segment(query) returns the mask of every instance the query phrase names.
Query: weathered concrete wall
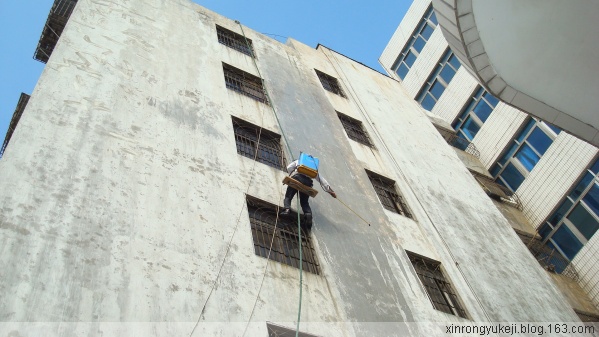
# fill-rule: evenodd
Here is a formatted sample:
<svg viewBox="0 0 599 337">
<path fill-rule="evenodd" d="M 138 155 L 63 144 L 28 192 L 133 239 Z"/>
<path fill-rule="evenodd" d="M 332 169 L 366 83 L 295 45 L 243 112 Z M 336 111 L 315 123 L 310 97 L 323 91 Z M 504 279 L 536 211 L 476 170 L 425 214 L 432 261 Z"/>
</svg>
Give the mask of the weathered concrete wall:
<svg viewBox="0 0 599 337">
<path fill-rule="evenodd" d="M 258 294 L 267 260 L 255 255 L 245 202 L 245 193 L 280 206 L 284 190 L 280 183 L 285 173 L 237 154 L 230 116 L 235 116 L 287 136 L 293 157 L 301 150 L 322 158 L 321 170 L 343 201 L 372 224 L 370 228 L 325 192 L 311 201 L 316 220 L 312 234 L 323 274 L 303 273 L 302 330 L 326 336 L 380 336 L 403 335 L 401 322 L 462 322 L 466 320 L 434 310 L 403 249 L 439 260 L 474 321 L 571 321 L 577 318 L 488 198 L 399 83 L 323 47 L 316 50 L 291 39 L 286 46 L 244 27 L 256 50 L 258 67 L 272 98 L 280 127 L 270 107 L 225 88 L 222 61 L 259 76 L 250 58 L 217 42 L 215 23 L 241 34 L 238 24 L 186 1 L 133 0 L 125 3 L 85 0 L 80 1 L 34 92 L 0 166 L 0 205 L 0 320 L 10 322 L 173 322 L 171 334 L 188 334 L 199 317 L 198 334 L 241 335 L 247 321 L 252 320 L 249 335 L 266 334 L 265 320 L 288 324 L 297 318 L 298 269 L 270 261 L 263 286 Z M 394 179 L 416 216 L 414 220 L 383 210 L 364 168 Z M 361 120 L 376 144 L 374 151 L 348 140 L 335 110 Z M 338 77 L 349 98 L 345 99 L 324 91 L 313 69 Z"/>
</svg>

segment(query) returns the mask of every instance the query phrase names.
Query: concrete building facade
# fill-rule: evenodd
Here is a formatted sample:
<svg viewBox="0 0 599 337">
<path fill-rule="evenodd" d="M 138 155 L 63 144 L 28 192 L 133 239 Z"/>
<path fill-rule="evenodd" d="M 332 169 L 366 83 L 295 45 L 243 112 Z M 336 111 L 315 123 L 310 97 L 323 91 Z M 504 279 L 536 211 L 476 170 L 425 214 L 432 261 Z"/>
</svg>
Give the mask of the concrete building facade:
<svg viewBox="0 0 599 337">
<path fill-rule="evenodd" d="M 323 193 L 310 201 L 315 215 L 312 230 L 304 229 L 303 294 L 300 331 L 317 336 L 391 336 L 444 334 L 435 323 L 473 324 L 499 322 L 578 322 L 571 306 L 510 227 L 510 223 L 487 196 L 414 99 L 412 89 L 322 45 L 314 49 L 290 38 L 285 45 L 188 1 L 133 0 L 121 3 L 79 0 L 50 57 L 0 161 L 0 314 L 2 330 L 30 333 L 45 326 L 44 335 L 126 335 L 179 335 L 266 336 L 282 326 L 294 331 L 298 315 L 299 288 L 297 229 L 275 227 L 287 220 L 276 218 L 276 206 L 282 204 L 284 167 L 303 150 L 322 159 L 319 172 L 329 180 L 343 204 Z"/>
<path fill-rule="evenodd" d="M 578 274 L 580 284 L 594 301 L 595 305 L 599 305 L 599 271 L 596 266 L 597 262 L 599 238 L 594 234 L 599 227 L 599 211 L 595 207 L 595 191 L 599 191 L 596 178 L 597 148 L 555 127 L 502 102 L 487 91 L 461 62 L 452 49 L 453 44 L 447 42 L 439 23 L 443 19 L 433 6 L 437 3 L 426 0 L 415 0 L 390 40 L 379 60 L 381 64 L 390 76 L 400 81 L 408 94 L 433 115 L 449 124 L 458 136 L 474 144 L 480 153 L 480 160 L 495 181 L 507 187 L 519 197 L 526 219 L 536 228 L 545 244 L 571 262 L 569 268 Z"/>
</svg>

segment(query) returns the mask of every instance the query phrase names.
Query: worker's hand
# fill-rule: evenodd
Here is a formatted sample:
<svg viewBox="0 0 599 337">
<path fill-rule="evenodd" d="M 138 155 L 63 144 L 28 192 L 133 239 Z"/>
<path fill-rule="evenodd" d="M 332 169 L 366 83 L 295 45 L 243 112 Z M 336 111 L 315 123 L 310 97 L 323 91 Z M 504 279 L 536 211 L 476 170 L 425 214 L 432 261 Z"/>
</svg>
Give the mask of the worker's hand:
<svg viewBox="0 0 599 337">
<path fill-rule="evenodd" d="M 334 192 L 329 192 L 329 193 L 332 197 L 337 198 L 336 193 Z"/>
</svg>

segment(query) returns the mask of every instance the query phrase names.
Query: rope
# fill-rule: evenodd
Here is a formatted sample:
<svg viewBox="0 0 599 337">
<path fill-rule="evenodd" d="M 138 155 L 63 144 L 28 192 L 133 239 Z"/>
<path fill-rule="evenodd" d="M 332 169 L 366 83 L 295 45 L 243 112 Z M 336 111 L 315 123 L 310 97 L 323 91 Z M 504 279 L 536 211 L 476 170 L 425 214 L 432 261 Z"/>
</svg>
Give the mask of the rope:
<svg viewBox="0 0 599 337">
<path fill-rule="evenodd" d="M 298 314 L 296 330 L 296 337 L 299 337 L 299 327 L 301 316 L 301 310 L 303 291 L 303 264 L 302 241 L 300 216 L 299 211 L 300 203 L 298 194 L 297 199 L 297 205 L 298 213 L 297 211 L 298 233 L 299 257 L 299 275 L 300 279 L 299 286 L 299 297 Z M 294 156 L 284 131 L 282 127 L 275 108 L 265 84 L 255 59 L 255 55 L 253 55 L 253 48 L 252 51 L 252 61 L 261 80 L 262 86 L 269 102 L 278 125 L 284 140 L 284 142 L 292 159 L 295 160 Z M 250 46 L 244 31 L 243 27 L 239 21 L 234 21 L 239 25 L 247 47 L 250 48 Z M 257 298 L 259 295 L 258 291 Z M 249 319 L 248 324 L 249 326 Z"/>
<path fill-rule="evenodd" d="M 351 208 L 342 201 L 337 197 L 336 199 L 347 208 L 351 211 L 369 226 L 371 226 L 369 222 L 367 221 Z"/>
<path fill-rule="evenodd" d="M 397 170 L 405 181 L 408 181 L 400 166 L 391 152 L 372 121 L 370 119 L 363 104 L 357 95 L 355 95 L 355 90 L 352 86 L 351 81 L 347 81 L 351 90 L 350 95 L 360 104 L 356 104 L 361 112 L 371 125 L 377 137 L 383 146 L 383 147 L 391 159 Z M 491 321 L 491 319 L 477 294 L 468 280 L 444 238 L 442 237 L 440 232 L 435 224 L 430 217 L 427 211 L 425 211 L 426 216 L 444 245 L 460 274 L 479 304 L 488 321 Z M 410 190 L 422 209 L 425 210 L 425 209 L 421 201 L 410 185 L 408 184 L 408 189 Z M 326 53 L 321 49 L 322 52 L 336 71 L 337 69 Z M 348 78 L 341 66 L 341 72 L 346 79 Z M 338 66 L 339 66 L 338 62 L 335 58 Z"/>
</svg>

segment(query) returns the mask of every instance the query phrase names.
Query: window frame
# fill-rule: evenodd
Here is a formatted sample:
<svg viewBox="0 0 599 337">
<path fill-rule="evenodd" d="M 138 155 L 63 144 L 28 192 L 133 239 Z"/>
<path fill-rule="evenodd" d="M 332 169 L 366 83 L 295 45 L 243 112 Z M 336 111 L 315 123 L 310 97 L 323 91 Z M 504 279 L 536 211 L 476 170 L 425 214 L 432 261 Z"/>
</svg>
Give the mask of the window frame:
<svg viewBox="0 0 599 337">
<path fill-rule="evenodd" d="M 240 94 L 251 98 L 270 106 L 270 104 L 263 79 L 253 75 L 226 63 L 222 62 L 224 79 L 225 79 L 225 84 L 227 88 Z"/>
<path fill-rule="evenodd" d="M 333 93 L 344 98 L 348 98 L 347 97 L 342 88 L 339 80 L 336 78 L 323 72 L 318 70 L 319 69 L 314 69 L 317 76 L 322 86 L 325 90 Z"/>
<path fill-rule="evenodd" d="M 426 27 L 430 27 L 434 31 L 431 33 L 431 37 L 438 24 L 432 4 L 431 3 L 425 12 L 419 23 L 411 34 L 410 38 L 406 43 L 391 68 L 391 69 L 401 80 L 405 79 L 411 68 L 420 54 L 420 53 L 424 48 L 430 37 L 426 38 L 421 34 Z M 424 43 L 420 51 L 413 45 L 421 37 Z M 410 53 L 415 56 L 411 66 L 405 62 L 407 57 Z M 401 67 L 403 63 L 407 69 L 403 77 L 398 71 Z"/>
<path fill-rule="evenodd" d="M 339 119 L 348 137 L 349 138 L 357 142 L 372 148 L 374 148 L 374 145 L 367 132 L 364 127 L 362 122 L 356 119 L 342 113 L 338 111 L 336 111 Z"/>
<path fill-rule="evenodd" d="M 232 31 L 221 26 L 217 24 L 216 25 L 217 38 L 218 42 L 230 48 L 238 51 L 250 57 L 255 58 L 255 52 L 253 48 L 252 40 Z"/>
<path fill-rule="evenodd" d="M 474 111 L 482 101 L 490 107 L 491 107 L 491 111 L 487 117 L 488 118 L 492 113 L 499 103 L 499 100 L 482 87 L 479 84 L 475 89 L 467 102 L 458 116 L 454 121 L 452 125 L 458 136 L 472 142 L 476 135 L 486 121 L 481 119 L 481 117 Z M 470 139 L 467 133 L 463 131 L 463 127 L 468 119 L 471 119 L 478 127 L 478 129 Z M 495 99 L 496 101 L 495 105 L 485 96 L 487 94 Z"/>
<path fill-rule="evenodd" d="M 383 208 L 389 211 L 393 212 L 414 220 L 414 216 L 404 197 L 398 189 L 396 184 L 393 180 L 366 169 L 367 175 Z"/>
<path fill-rule="evenodd" d="M 461 67 L 461 63 L 450 48 L 447 48 L 437 63 L 435 67 L 418 93 L 415 99 L 421 106 L 424 110 L 431 111 L 435 108 L 434 107 L 445 91 Z M 447 65 L 455 72 L 447 82 L 441 75 Z M 443 86 L 438 98 L 433 95 L 431 89 L 434 88 L 437 83 Z M 422 104 L 429 95 L 434 102 L 430 108 L 430 110 Z M 453 56 L 458 64 L 456 68 L 450 61 Z"/>
<path fill-rule="evenodd" d="M 405 251 L 422 286 L 434 309 L 456 316 L 468 319 L 468 315 L 464 307 L 465 307 L 460 297 L 447 276 L 443 269 L 441 262 L 437 261 L 415 253 L 405 250 Z M 430 282 L 426 282 L 424 278 L 434 280 L 432 284 L 442 296 L 435 296 L 428 290 L 432 287 Z M 429 268 L 423 271 L 419 268 L 423 264 L 434 269 Z M 439 301 L 438 298 L 442 299 L 444 303 Z"/>
<path fill-rule="evenodd" d="M 538 119 L 529 117 L 522 125 L 520 129 L 512 140 L 508 144 L 489 171 L 496 181 L 509 189 L 515 193 L 522 183 L 542 158 L 544 154 L 551 146 L 561 131 L 556 133 L 554 128 L 545 122 Z M 534 133 L 537 128 L 547 136 L 551 141 L 544 152 L 542 154 L 529 140 L 530 136 Z M 516 157 L 525 146 L 530 148 L 533 154 L 538 157 L 529 171 L 524 164 Z M 511 186 L 507 180 L 502 175 L 510 165 L 511 164 L 523 178 L 518 186 Z"/>
<path fill-rule="evenodd" d="M 299 239 L 297 231 L 297 213 L 291 211 L 291 216 L 287 217 L 279 217 L 278 212 L 281 208 L 267 202 L 246 194 L 246 203 L 253 245 L 255 255 L 299 269 L 299 248 L 298 243 Z M 310 233 L 310 229 L 302 223 L 301 228 L 303 270 L 316 275 L 320 275 L 320 266 Z M 271 251 L 270 248 L 273 232 L 275 235 Z"/>
<path fill-rule="evenodd" d="M 281 135 L 231 115 L 233 126 L 233 131 L 235 138 L 236 146 L 238 154 L 282 171 L 286 171 L 287 163 L 285 153 L 281 141 Z M 260 141 L 258 145 L 258 153 L 256 154 L 256 145 L 259 136 Z M 248 148 L 252 150 L 243 150 Z"/>
</svg>

